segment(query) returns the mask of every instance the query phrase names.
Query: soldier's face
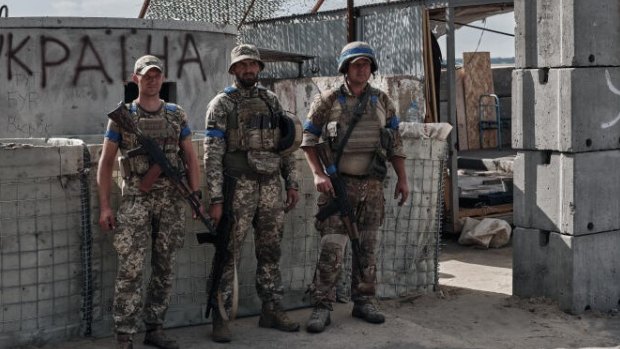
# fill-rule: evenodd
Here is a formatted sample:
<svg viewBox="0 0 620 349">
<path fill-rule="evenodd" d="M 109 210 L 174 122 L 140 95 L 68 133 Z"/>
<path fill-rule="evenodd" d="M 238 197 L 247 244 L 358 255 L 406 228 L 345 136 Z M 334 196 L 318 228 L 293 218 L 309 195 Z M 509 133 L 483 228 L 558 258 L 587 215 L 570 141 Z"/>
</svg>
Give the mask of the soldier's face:
<svg viewBox="0 0 620 349">
<path fill-rule="evenodd" d="M 232 72 L 235 76 L 237 80 L 241 84 L 246 87 L 250 87 L 254 85 L 258 82 L 258 74 L 260 71 L 260 67 L 259 63 L 255 60 L 251 59 L 245 59 L 234 64 L 232 68 Z"/>
<path fill-rule="evenodd" d="M 371 61 L 366 58 L 362 58 L 348 64 L 347 77 L 350 83 L 357 84 L 365 84 L 370 79 L 371 73 Z"/>
<path fill-rule="evenodd" d="M 142 75 L 134 74 L 133 80 L 137 84 L 139 88 L 140 94 L 147 96 L 158 96 L 162 86 L 164 80 L 164 76 L 162 72 L 156 68 L 152 68 Z"/>
</svg>

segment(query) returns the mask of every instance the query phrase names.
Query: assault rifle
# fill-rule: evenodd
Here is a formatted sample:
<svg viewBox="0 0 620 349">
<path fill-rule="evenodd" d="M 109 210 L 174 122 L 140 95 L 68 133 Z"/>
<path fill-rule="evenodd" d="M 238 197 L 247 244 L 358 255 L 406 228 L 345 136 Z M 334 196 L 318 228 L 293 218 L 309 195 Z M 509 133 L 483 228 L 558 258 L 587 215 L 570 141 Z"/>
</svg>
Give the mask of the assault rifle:
<svg viewBox="0 0 620 349">
<path fill-rule="evenodd" d="M 156 141 L 148 136 L 144 135 L 132 118 L 125 104 L 122 101 L 115 109 L 107 114 L 109 118 L 115 122 L 119 127 L 130 133 L 135 135 L 140 146 L 129 151 L 127 155 L 136 155 L 141 154 L 148 155 L 153 164 L 146 173 L 140 185 L 140 190 L 148 192 L 154 181 L 163 173 L 170 181 L 176 189 L 189 204 L 196 215 L 207 228 L 207 232 L 197 233 L 197 239 L 200 244 L 205 243 L 216 243 L 217 239 L 217 235 L 216 230 L 211 219 L 204 215 L 200 209 L 201 204 L 200 199 L 195 196 L 187 183 L 184 175 L 179 171 L 174 168 Z"/>
<path fill-rule="evenodd" d="M 359 234 L 355 212 L 349 201 L 346 188 L 346 184 L 341 176 L 338 175 L 337 167 L 333 158 L 329 144 L 326 142 L 320 142 L 315 147 L 318 157 L 331 181 L 332 186 L 334 190 L 335 197 L 319 210 L 315 216 L 320 222 L 337 213 L 340 213 L 340 217 L 348 234 L 351 244 L 353 262 L 357 264 L 360 274 L 360 288 L 369 290 L 374 289 L 374 284 L 370 284 L 364 283 L 364 270 L 366 266 L 361 265 L 361 249 L 359 239 Z"/>
</svg>

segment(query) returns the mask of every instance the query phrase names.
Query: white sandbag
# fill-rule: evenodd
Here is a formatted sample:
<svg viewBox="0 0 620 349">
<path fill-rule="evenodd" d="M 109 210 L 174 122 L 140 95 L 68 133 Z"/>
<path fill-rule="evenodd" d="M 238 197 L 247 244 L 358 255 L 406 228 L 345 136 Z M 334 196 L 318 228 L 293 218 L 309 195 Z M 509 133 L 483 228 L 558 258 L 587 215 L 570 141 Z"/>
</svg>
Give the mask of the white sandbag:
<svg viewBox="0 0 620 349">
<path fill-rule="evenodd" d="M 485 218 L 481 221 L 470 218 L 466 218 L 461 234 L 458 240 L 459 244 L 480 246 L 486 248 L 490 247 L 497 248 L 504 246 L 509 242 L 511 234 L 511 226 L 504 220 L 492 218 Z"/>
</svg>

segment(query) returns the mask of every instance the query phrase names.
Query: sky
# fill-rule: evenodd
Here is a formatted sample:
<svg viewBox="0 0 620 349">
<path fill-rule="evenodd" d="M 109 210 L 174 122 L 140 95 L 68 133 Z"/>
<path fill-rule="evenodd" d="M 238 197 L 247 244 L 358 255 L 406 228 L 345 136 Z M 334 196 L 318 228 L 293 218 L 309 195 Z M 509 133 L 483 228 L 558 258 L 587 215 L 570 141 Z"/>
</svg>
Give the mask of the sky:
<svg viewBox="0 0 620 349">
<path fill-rule="evenodd" d="M 144 0 L 0 0 L 0 5 L 8 5 L 9 17 L 38 17 L 42 16 L 61 17 L 72 17 L 76 16 L 87 17 L 117 17 L 138 18 Z M 462 57 L 462 52 L 485 51 L 491 51 L 491 57 L 514 57 L 514 38 L 489 32 L 484 32 L 481 39 L 481 30 L 464 27 L 456 31 L 455 51 L 457 59 Z M 513 12 L 488 18 L 486 22 L 486 28 L 514 34 L 515 23 Z M 443 54 L 446 56 L 445 37 L 439 39 Z M 471 24 L 477 26 L 484 27 L 485 23 L 480 21 Z"/>
<path fill-rule="evenodd" d="M 467 27 L 462 27 L 456 30 L 455 39 L 455 58 L 462 58 L 462 52 L 475 52 L 487 51 L 491 52 L 491 57 L 514 57 L 515 49 L 514 37 L 504 35 Z M 514 12 L 509 13 L 493 16 L 486 19 L 486 28 L 506 33 L 515 34 L 515 27 Z M 445 59 L 446 53 L 446 41 L 445 36 L 438 39 Z M 485 27 L 485 23 L 478 21 L 469 24 L 480 27 Z"/>
</svg>

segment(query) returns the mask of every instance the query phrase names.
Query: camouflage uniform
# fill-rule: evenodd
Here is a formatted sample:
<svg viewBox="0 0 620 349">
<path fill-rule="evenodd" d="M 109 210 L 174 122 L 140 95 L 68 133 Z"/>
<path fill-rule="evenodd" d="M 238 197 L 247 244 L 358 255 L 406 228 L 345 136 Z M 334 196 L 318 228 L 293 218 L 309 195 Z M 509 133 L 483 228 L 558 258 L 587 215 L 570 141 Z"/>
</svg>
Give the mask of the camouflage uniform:
<svg viewBox="0 0 620 349">
<path fill-rule="evenodd" d="M 122 200 L 117 213 L 117 226 L 113 243 L 118 255 L 118 268 L 115 286 L 113 316 L 117 333 L 133 334 L 137 332 L 141 311 L 143 311 L 143 321 L 150 325 L 162 325 L 168 308 L 173 278 L 173 268 L 177 251 L 183 244 L 184 237 L 185 205 L 184 200 L 176 191 L 171 182 L 164 177 L 159 178 L 148 193 L 141 192 L 138 188 L 142 176 L 150 168 L 146 154 L 130 158 L 130 174 L 124 173 Z M 147 113 L 133 103 L 127 106 L 145 134 L 157 140 L 173 165 L 182 167 L 182 160 L 178 153 L 180 141 L 191 136 L 185 113 L 178 105 L 162 103 L 162 108 L 156 113 Z M 106 133 L 107 139 L 118 144 L 122 155 L 126 155 L 127 151 L 139 146 L 135 136 L 120 129 L 116 123 L 110 120 Z M 142 307 L 142 291 L 144 262 L 150 236 L 151 238 L 152 255 L 151 260 L 152 275 L 148 285 L 145 305 Z"/>
<path fill-rule="evenodd" d="M 375 297 L 376 263 L 375 253 L 378 231 L 384 216 L 384 200 L 382 179 L 369 177 L 368 168 L 375 151 L 379 146 L 375 140 L 379 139 L 380 127 L 397 130 L 399 121 L 393 104 L 385 93 L 368 85 L 370 96 L 362 118 L 356 125 L 342 155 L 338 169 L 346 184 L 349 201 L 355 211 L 360 235 L 360 244 L 361 250 L 360 263 L 367 267 L 362 271 L 363 281 L 356 262 L 352 264 L 351 297 L 355 303 L 368 301 Z M 304 128 L 302 147 L 313 147 L 320 141 L 336 142 L 337 133 L 344 133 L 353 117 L 353 111 L 358 100 L 344 83 L 340 88 L 328 91 L 316 96 L 311 106 Z M 338 214 L 316 223 L 316 227 L 321 235 L 321 250 L 314 280 L 311 288 L 314 304 L 330 304 L 336 301 L 335 287 L 342 269 L 345 248 L 348 240 L 347 232 Z M 393 132 L 394 139 L 391 149 L 387 150 L 388 158 L 394 156 L 405 157 L 399 132 Z M 319 209 L 331 199 L 326 193 L 321 193 L 318 199 Z M 360 283 L 373 284 L 372 288 L 360 288 Z"/>
<path fill-rule="evenodd" d="M 238 265 L 242 246 L 251 225 L 254 229 L 255 253 L 257 259 L 256 282 L 257 294 L 264 303 L 272 302 L 279 303 L 283 294 L 279 264 L 281 253 L 280 244 L 283 232 L 284 217 L 283 196 L 280 175 L 285 179 L 285 189 L 299 189 L 294 154 L 278 155 L 271 134 L 256 135 L 256 132 L 279 132 L 277 128 L 265 127 L 271 117 L 283 111 L 275 94 L 261 87 L 244 88 L 234 85 L 219 94 L 210 102 L 206 115 L 206 132 L 204 160 L 207 171 L 207 189 L 212 204 L 223 202 L 223 184 L 225 175 L 237 178 L 233 202 L 233 212 L 235 223 L 230 234 L 229 252 L 234 258 L 229 259 L 224 269 L 219 288 L 225 310 L 230 313 L 232 302 L 232 296 L 234 265 Z M 251 149 L 263 149 L 256 152 Z"/>
</svg>

